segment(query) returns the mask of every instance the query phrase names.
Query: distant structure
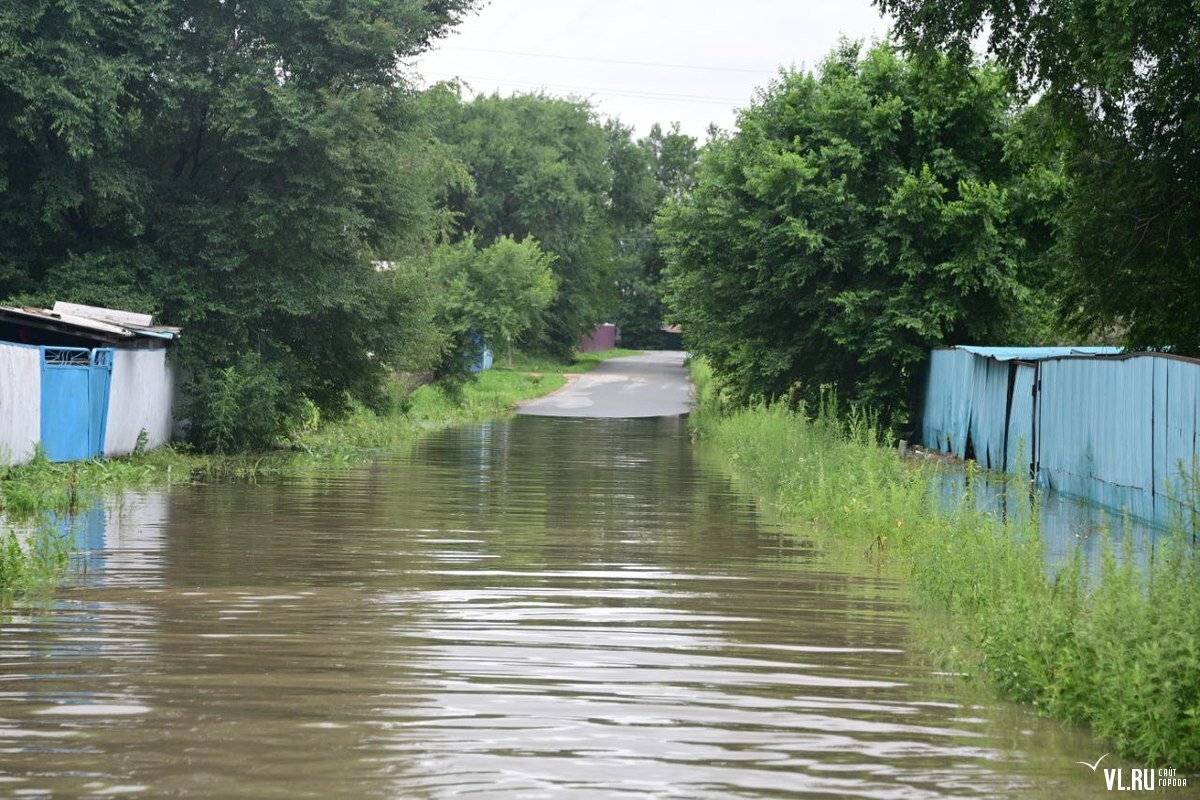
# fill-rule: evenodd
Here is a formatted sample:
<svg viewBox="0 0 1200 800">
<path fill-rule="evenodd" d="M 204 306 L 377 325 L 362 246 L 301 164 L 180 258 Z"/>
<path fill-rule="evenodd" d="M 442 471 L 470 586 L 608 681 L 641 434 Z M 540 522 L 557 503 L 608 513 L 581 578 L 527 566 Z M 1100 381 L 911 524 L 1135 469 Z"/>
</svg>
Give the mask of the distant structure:
<svg viewBox="0 0 1200 800">
<path fill-rule="evenodd" d="M 51 461 L 69 461 L 128 454 L 140 445 L 149 450 L 170 440 L 174 426 L 173 415 L 179 384 L 176 366 L 166 357 L 169 345 L 179 336 L 179 328 L 154 325 L 150 315 L 58 302 L 52 309 L 0 307 L 0 464 L 17 464 L 29 461 L 39 447 Z"/>
<path fill-rule="evenodd" d="M 1166 522 L 1175 514 L 1196 512 L 1198 498 L 1188 493 L 1187 486 L 1194 486 L 1200 445 L 1200 361 L 1159 353 L 1120 354 L 1117 348 L 1007 348 L 962 346 L 932 351 L 920 433 L 926 447 L 978 461 L 983 467 L 1029 476 L 1040 485 L 1154 522 Z"/>
<path fill-rule="evenodd" d="M 619 329 L 614 323 L 604 323 L 597 326 L 589 333 L 583 337 L 577 347 L 579 352 L 600 352 L 615 349 L 619 341 Z"/>
<path fill-rule="evenodd" d="M 472 339 L 473 345 L 475 349 L 476 356 L 468 368 L 471 373 L 476 373 L 492 369 L 494 362 L 494 354 L 492 350 L 484 344 L 481 333 L 474 333 Z"/>
<path fill-rule="evenodd" d="M 666 326 L 661 329 L 662 338 L 662 342 L 661 346 L 663 350 L 672 351 L 681 351 L 684 349 L 682 337 L 682 330 L 680 325 L 674 325 Z"/>
</svg>

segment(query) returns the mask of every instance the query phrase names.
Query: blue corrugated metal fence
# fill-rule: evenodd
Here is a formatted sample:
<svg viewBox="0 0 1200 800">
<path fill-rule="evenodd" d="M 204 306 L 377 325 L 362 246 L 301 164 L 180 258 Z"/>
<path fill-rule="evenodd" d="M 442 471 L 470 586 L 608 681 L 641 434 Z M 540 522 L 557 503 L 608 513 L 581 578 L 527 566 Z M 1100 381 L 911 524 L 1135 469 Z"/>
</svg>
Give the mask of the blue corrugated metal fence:
<svg viewBox="0 0 1200 800">
<path fill-rule="evenodd" d="M 954 348 L 932 352 L 922 429 L 925 445 L 961 457 L 973 457 L 985 467 L 1034 476 L 1038 484 L 1149 520 L 1166 522 L 1175 514 L 1193 512 L 1198 498 L 1186 496 L 1200 440 L 1200 362 L 1156 354 L 1113 355 L 1112 348 Z"/>
</svg>

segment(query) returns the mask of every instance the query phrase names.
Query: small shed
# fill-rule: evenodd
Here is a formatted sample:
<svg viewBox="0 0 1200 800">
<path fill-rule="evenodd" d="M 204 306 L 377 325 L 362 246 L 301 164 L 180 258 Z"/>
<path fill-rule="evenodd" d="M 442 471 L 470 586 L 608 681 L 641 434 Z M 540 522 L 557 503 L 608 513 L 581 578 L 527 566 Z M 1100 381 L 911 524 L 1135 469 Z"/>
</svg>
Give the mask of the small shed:
<svg viewBox="0 0 1200 800">
<path fill-rule="evenodd" d="M 661 346 L 663 350 L 670 351 L 681 351 L 684 349 L 682 337 L 682 330 L 680 325 L 676 324 L 661 328 Z"/>
<path fill-rule="evenodd" d="M 581 352 L 600 352 L 615 349 L 620 336 L 618 327 L 612 323 L 604 323 L 598 325 L 589 333 L 582 337 L 577 349 Z"/>
<path fill-rule="evenodd" d="M 141 441 L 146 450 L 170 441 L 179 382 L 176 367 L 168 358 L 168 347 L 179 336 L 179 328 L 154 325 L 151 316 L 111 309 L 58 302 L 52 309 L 0 307 L 0 464 L 27 463 L 39 447 L 51 461 L 70 461 L 132 453 Z"/>
</svg>

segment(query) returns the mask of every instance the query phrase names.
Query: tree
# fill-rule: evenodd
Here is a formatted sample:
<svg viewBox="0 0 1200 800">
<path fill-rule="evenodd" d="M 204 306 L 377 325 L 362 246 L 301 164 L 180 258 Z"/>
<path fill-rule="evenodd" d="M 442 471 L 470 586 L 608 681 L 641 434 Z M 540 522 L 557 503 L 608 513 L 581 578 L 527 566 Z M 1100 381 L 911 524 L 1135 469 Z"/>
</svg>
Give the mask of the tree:
<svg viewBox="0 0 1200 800">
<path fill-rule="evenodd" d="M 550 98 L 541 95 L 489 96 L 462 103 L 454 86 L 438 86 L 425 94 L 425 108 L 438 125 L 438 135 L 470 172 L 473 188 L 450 187 L 448 204 L 458 216 L 459 237 L 473 235 L 481 247 L 507 235 L 520 240 L 533 236 L 554 259 L 553 268 L 558 281 L 557 295 L 537 325 L 528 331 L 529 344 L 562 355 L 569 353 L 583 333 L 597 323 L 610 306 L 613 285 L 611 260 L 612 240 L 605 206 L 612 183 L 612 172 L 606 161 L 608 141 L 591 108 L 585 102 Z"/>
<path fill-rule="evenodd" d="M 1053 123 L 1052 140 L 1065 148 L 1070 182 L 1060 218 L 1060 255 L 1063 261 L 1063 316 L 1082 330 L 1111 326 L 1126 332 L 1129 346 L 1170 346 L 1183 353 L 1200 354 L 1200 213 L 1200 48 L 1200 15 L 1195 3 L 1160 0 L 1120 0 L 1104 3 L 1067 2 L 1014 4 L 997 0 L 958 0 L 952 3 L 925 0 L 878 0 L 879 7 L 895 16 L 897 32 L 916 54 L 935 58 L 942 49 L 961 57 L 986 25 L 989 49 L 1030 91 L 1038 91 Z"/>
<path fill-rule="evenodd" d="M 609 205 L 610 220 L 614 233 L 614 264 L 617 298 L 611 318 L 620 328 L 623 344 L 632 347 L 658 347 L 661 343 L 661 330 L 665 310 L 662 300 L 661 273 L 663 265 L 662 247 L 653 233 L 653 217 L 665 198 L 681 196 L 690 186 L 697 157 L 695 139 L 681 133 L 677 124 L 667 133 L 656 123 L 647 136 L 634 142 L 631 129 L 613 120 L 604 127 L 609 138 L 608 161 L 614 176 Z"/>
<path fill-rule="evenodd" d="M 1011 341 L 1026 319 L 1040 249 L 1047 237 L 1044 205 L 1056 185 L 1055 171 L 1026 163 L 1021 138 L 1014 129 L 1014 99 L 1004 72 L 990 66 L 961 68 L 946 58 L 918 68 L 884 42 L 861 55 L 857 45 L 844 43 L 823 62 L 818 75 L 783 72 L 740 117 L 736 133 L 710 141 L 701 158 L 694 191 L 666 205 L 657 226 L 666 245 L 668 304 L 683 328 L 689 348 L 705 356 L 736 398 L 795 396 L 815 400 L 824 386 L 833 385 L 844 399 L 867 404 L 902 427 L 929 347 L 943 343 Z"/>
<path fill-rule="evenodd" d="M 503 346 L 511 366 L 513 343 L 535 324 L 555 297 L 556 280 L 552 270 L 553 256 L 543 251 L 535 239 L 527 238 L 520 242 L 504 235 L 483 249 L 477 248 L 473 237 L 439 248 L 435 256 L 437 270 L 445 284 L 443 319 L 445 329 L 450 332 L 459 346 L 449 354 L 451 363 L 470 364 L 477 358 L 480 345 L 496 350 Z"/>
<path fill-rule="evenodd" d="M 206 387 L 252 386 L 237 371 L 270 374 L 255 407 L 268 417 L 252 437 L 279 434 L 303 398 L 336 415 L 353 399 L 372 401 L 388 367 L 415 357 L 405 343 L 429 338 L 414 328 L 433 323 L 422 299 L 374 264 L 433 240 L 440 220 L 435 207 L 448 164 L 426 127 L 396 65 L 446 31 L 472 4 L 472 0 L 340 2 L 300 0 L 199 4 L 170 0 L 86 3 L 22 0 L 0 13 L 0 143 L 0 294 L 94 302 L 156 312 L 162 320 L 186 328 L 180 350 L 198 388 L 191 411 L 197 438 L 224 426 L 206 424 Z"/>
</svg>

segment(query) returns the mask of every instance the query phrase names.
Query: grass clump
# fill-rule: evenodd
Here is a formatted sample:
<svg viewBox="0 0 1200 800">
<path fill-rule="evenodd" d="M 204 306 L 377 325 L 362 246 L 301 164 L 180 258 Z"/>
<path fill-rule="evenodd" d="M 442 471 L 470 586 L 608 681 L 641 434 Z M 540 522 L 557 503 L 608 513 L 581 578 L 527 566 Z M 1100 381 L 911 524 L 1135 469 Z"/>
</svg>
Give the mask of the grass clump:
<svg viewBox="0 0 1200 800">
<path fill-rule="evenodd" d="M 98 492 L 114 487 L 136 487 L 152 482 L 162 467 L 174 460 L 176 454 L 170 452 L 153 455 L 140 455 L 126 459 L 96 460 L 83 462 L 51 463 L 39 452 L 28 464 L 0 468 L 0 510 L 11 518 L 28 519 L 47 511 L 73 511 Z"/>
<path fill-rule="evenodd" d="M 60 532 L 48 525 L 40 525 L 25 534 L 10 530 L 0 533 L 0 607 L 7 605 L 14 596 L 27 594 L 52 584 L 66 569 L 69 557 L 69 547 Z"/>
<path fill-rule="evenodd" d="M 1128 536 L 1116 543 L 1106 539 L 1097 571 L 1080 554 L 1053 569 L 1047 567 L 1036 514 L 1003 516 L 980 509 L 973 496 L 981 477 L 969 467 L 964 498 L 948 505 L 941 490 L 945 466 L 901 461 L 868 416 L 853 411 L 840 417 L 829 403 L 810 415 L 777 405 L 722 412 L 720 396 L 703 365 L 692 368 L 697 390 L 696 431 L 726 454 L 734 474 L 786 518 L 813 525 L 833 547 L 858 552 L 908 577 L 920 597 L 953 620 L 959 632 L 952 635 L 960 665 L 985 676 L 1008 698 L 1032 704 L 1059 719 L 1087 724 L 1121 753 L 1153 765 L 1189 770 L 1200 767 L 1200 560 L 1179 529 L 1142 565 L 1134 558 Z"/>
<path fill-rule="evenodd" d="M 476 380 L 466 384 L 457 390 L 433 385 L 422 387 L 413 394 L 409 418 L 422 429 L 474 422 L 510 414 L 520 402 L 547 394 L 563 386 L 567 380 L 560 375 L 552 374 L 531 375 L 504 370 L 493 369 L 477 374 Z"/>
</svg>

